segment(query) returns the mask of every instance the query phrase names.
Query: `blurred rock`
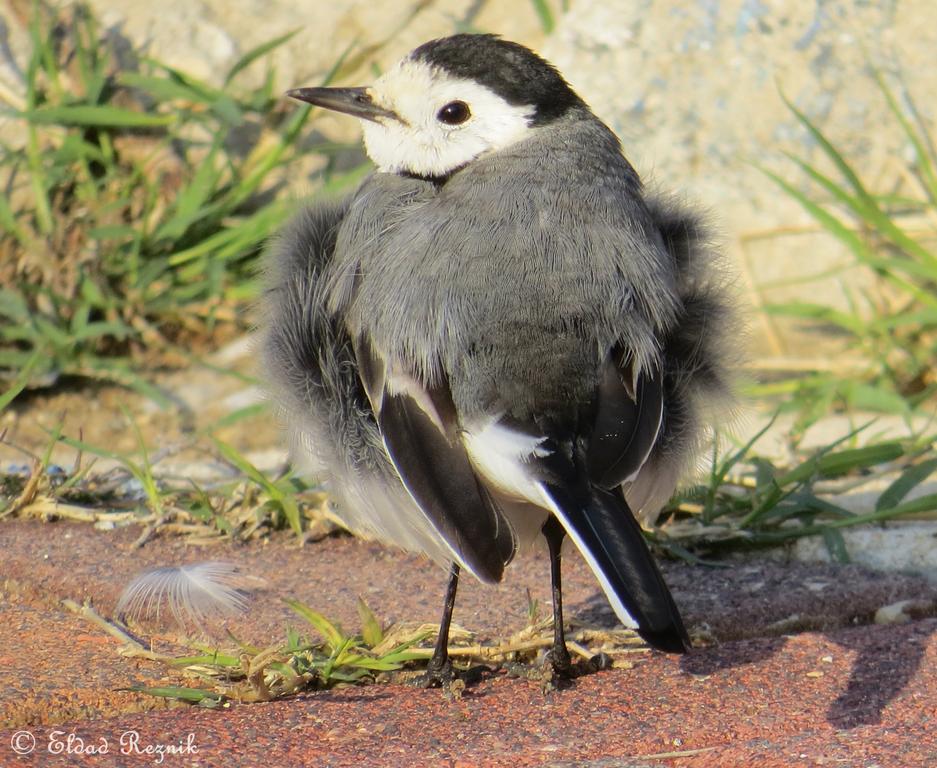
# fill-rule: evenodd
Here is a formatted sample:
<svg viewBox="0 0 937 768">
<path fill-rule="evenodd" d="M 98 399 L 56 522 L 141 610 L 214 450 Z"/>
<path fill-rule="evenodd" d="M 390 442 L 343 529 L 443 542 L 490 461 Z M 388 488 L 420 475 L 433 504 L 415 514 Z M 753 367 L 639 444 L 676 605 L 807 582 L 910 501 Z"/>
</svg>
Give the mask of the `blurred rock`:
<svg viewBox="0 0 937 768">
<path fill-rule="evenodd" d="M 686 191 L 688 200 L 711 211 L 741 272 L 739 288 L 754 303 L 800 299 L 849 309 L 840 274 L 803 282 L 849 260 L 836 241 L 816 231 L 815 222 L 757 169 L 760 165 L 800 184 L 803 177 L 783 155 L 787 151 L 829 171 L 819 148 L 782 102 L 782 92 L 854 162 L 858 174 L 880 191 L 906 188 L 904 170 L 913 155 L 870 72 L 870 65 L 904 82 L 927 124 L 933 126 L 937 72 L 931 65 L 937 40 L 937 6 L 927 0 L 875 3 L 853 0 L 793 4 L 758 0 L 706 0 L 692 5 L 663 0 L 577 0 L 542 49 L 581 94 L 622 137 L 627 155 L 646 179 L 666 190 Z M 829 354 L 829 338 L 792 332 L 792 328 L 757 314 L 752 345 L 759 356 L 822 357 Z M 862 287 L 864 279 L 853 271 L 846 276 L 851 287 Z"/>
<path fill-rule="evenodd" d="M 913 155 L 870 73 L 870 64 L 889 75 L 902 98 L 914 97 L 925 124 L 933 125 L 934 105 L 927 98 L 937 91 L 937 70 L 931 64 L 937 43 L 937 6 L 927 0 L 873 3 L 861 0 L 791 3 L 762 0 L 709 0 L 689 5 L 666 0 L 549 0 L 557 26 L 547 38 L 533 3 L 502 4 L 477 0 L 342 1 L 327 3 L 298 0 L 170 0 L 157 4 L 140 0 L 90 0 L 104 24 L 175 67 L 218 84 L 238 57 L 261 43 L 295 29 L 302 31 L 271 55 L 279 87 L 319 83 L 347 51 L 342 82 L 364 82 L 422 41 L 458 30 L 493 31 L 537 48 L 555 63 L 600 116 L 621 135 L 628 156 L 653 187 L 683 195 L 692 204 L 709 211 L 739 271 L 738 287 L 746 305 L 803 298 L 848 309 L 845 284 L 861 289 L 870 279 L 856 272 L 828 274 L 849 259 L 836 242 L 819 231 L 811 218 L 757 169 L 762 165 L 803 186 L 803 178 L 783 154 L 787 151 L 827 169 L 820 150 L 782 102 L 782 91 L 854 161 L 859 175 L 880 190 L 921 195 L 908 186 L 907 166 Z M 833 334 L 818 335 L 752 312 L 753 350 L 767 368 L 778 355 L 789 359 L 781 367 L 825 359 L 840 345 Z M 9 10 L 0 12 L 0 38 L 0 94 L 22 92 L 29 33 L 21 17 Z M 353 138 L 358 128 L 348 119 L 329 116 L 318 121 L 317 130 L 330 139 Z M 242 74 L 248 81 L 261 82 L 266 70 L 262 63 Z"/>
</svg>

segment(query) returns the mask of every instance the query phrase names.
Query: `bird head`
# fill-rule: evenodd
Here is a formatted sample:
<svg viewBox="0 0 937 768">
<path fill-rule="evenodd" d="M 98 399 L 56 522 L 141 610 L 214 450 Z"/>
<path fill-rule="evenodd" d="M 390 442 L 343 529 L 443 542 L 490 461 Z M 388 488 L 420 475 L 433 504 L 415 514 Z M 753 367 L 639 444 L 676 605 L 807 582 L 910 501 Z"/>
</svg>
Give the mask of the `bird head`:
<svg viewBox="0 0 937 768">
<path fill-rule="evenodd" d="M 328 109 L 348 114 L 362 121 L 366 151 L 380 171 L 437 179 L 446 177 L 480 157 L 504 149 L 527 137 L 529 133 L 584 105 L 553 66 L 523 46 L 488 35 L 461 34 L 428 42 L 414 50 L 367 88 L 300 88 L 288 92 L 289 96 Z"/>
</svg>

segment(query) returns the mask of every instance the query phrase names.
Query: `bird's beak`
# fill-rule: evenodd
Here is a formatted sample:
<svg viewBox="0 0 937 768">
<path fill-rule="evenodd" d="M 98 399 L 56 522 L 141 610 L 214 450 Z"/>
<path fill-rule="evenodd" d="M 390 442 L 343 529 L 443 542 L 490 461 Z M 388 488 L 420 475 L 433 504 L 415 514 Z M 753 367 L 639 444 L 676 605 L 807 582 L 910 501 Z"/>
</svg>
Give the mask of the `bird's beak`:
<svg viewBox="0 0 937 768">
<path fill-rule="evenodd" d="M 379 122 L 380 118 L 388 118 L 400 121 L 397 114 L 374 103 L 366 88 L 352 88 L 309 87 L 295 89 L 288 91 L 287 96 L 324 108 L 343 113 L 362 119 Z"/>
</svg>

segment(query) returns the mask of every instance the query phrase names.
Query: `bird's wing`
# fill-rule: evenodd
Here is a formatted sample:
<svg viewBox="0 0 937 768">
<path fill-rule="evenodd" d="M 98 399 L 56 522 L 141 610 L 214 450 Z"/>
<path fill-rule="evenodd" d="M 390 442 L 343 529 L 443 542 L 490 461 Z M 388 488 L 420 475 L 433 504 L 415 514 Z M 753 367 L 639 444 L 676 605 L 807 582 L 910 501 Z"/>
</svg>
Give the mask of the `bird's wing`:
<svg viewBox="0 0 937 768">
<path fill-rule="evenodd" d="M 620 348 L 615 348 L 600 370 L 596 398 L 595 418 L 586 458 L 590 480 L 600 488 L 611 489 L 633 479 L 646 461 L 657 439 L 661 426 L 663 414 L 662 379 L 660 373 L 654 370 L 636 371 L 631 357 Z"/>
<path fill-rule="evenodd" d="M 387 452 L 407 490 L 429 522 L 444 539 L 458 561 L 481 580 L 488 582 L 500 581 L 504 568 L 514 555 L 517 545 L 513 530 L 475 474 L 463 444 L 457 415 L 448 386 L 444 381 L 427 387 L 414 378 L 388 372 L 385 363 L 365 338 L 359 338 L 354 347 L 361 377 L 377 418 Z"/>
<path fill-rule="evenodd" d="M 639 527 L 618 486 L 632 478 L 644 464 L 657 439 L 662 419 L 661 374 L 650 370 L 635 372 L 628 356 L 616 348 L 601 370 L 592 424 L 579 424 L 579 434 L 551 434 L 551 427 L 509 418 L 499 419 L 464 437 L 475 468 L 483 480 L 509 496 L 520 497 L 551 511 L 567 531 L 593 571 L 622 623 L 637 630 L 653 647 L 678 653 L 690 646 L 682 620 Z"/>
<path fill-rule="evenodd" d="M 618 486 L 633 479 L 644 465 L 658 438 L 663 418 L 662 375 L 655 369 L 636 370 L 631 357 L 622 348 L 614 348 L 602 368 L 596 392 L 595 415 L 582 467 L 574 454 L 571 462 L 558 452 L 542 458 L 554 476 L 541 484 L 552 510 L 576 544 L 600 582 L 619 618 L 632 627 L 649 643 L 660 650 L 681 652 L 690 646 L 688 637 L 675 603 L 646 544 L 642 533 Z"/>
</svg>

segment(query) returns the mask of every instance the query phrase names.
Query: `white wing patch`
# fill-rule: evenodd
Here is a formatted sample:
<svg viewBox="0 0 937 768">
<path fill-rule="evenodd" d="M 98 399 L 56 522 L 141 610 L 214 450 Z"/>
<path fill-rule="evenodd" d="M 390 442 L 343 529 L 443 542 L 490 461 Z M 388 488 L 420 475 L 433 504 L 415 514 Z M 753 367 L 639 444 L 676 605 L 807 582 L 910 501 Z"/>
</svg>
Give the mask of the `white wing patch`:
<svg viewBox="0 0 937 768">
<path fill-rule="evenodd" d="M 501 425 L 496 418 L 477 431 L 468 429 L 464 434 L 463 441 L 469 457 L 477 472 L 489 484 L 510 498 L 526 500 L 540 507 L 544 507 L 542 495 L 527 469 L 526 465 L 530 458 L 545 456 L 550 452 L 540 446 L 546 438 L 528 435 Z"/>
<path fill-rule="evenodd" d="M 426 390 L 414 377 L 391 370 L 389 370 L 385 383 L 385 388 L 388 394 L 394 395 L 402 394 L 411 397 L 417 405 L 427 416 L 442 434 L 446 431 L 441 418 Z M 379 405 L 372 403 L 376 411 L 380 410 Z"/>
</svg>

